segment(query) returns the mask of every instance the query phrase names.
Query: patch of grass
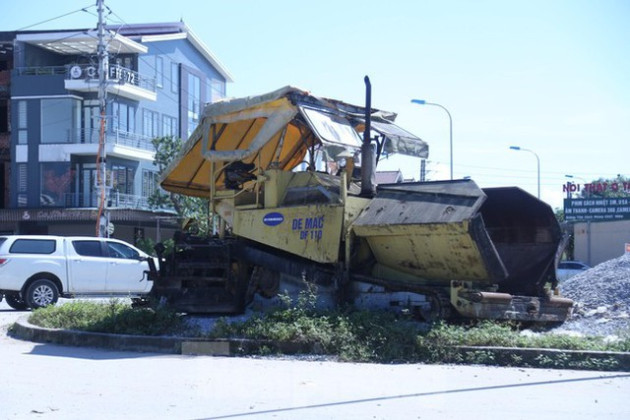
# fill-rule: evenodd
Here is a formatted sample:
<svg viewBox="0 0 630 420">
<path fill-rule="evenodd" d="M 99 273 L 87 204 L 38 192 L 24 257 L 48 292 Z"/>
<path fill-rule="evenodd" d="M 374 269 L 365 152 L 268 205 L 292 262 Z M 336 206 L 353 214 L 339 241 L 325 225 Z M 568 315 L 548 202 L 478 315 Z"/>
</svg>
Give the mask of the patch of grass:
<svg viewBox="0 0 630 420">
<path fill-rule="evenodd" d="M 120 334 L 153 335 L 168 335 L 186 332 L 186 327 L 180 315 L 166 308 L 134 308 L 120 300 L 112 299 L 106 304 L 88 301 L 74 301 L 58 306 L 50 306 L 33 311 L 29 318 L 30 323 L 47 328 L 59 328 L 63 329 Z"/>
</svg>

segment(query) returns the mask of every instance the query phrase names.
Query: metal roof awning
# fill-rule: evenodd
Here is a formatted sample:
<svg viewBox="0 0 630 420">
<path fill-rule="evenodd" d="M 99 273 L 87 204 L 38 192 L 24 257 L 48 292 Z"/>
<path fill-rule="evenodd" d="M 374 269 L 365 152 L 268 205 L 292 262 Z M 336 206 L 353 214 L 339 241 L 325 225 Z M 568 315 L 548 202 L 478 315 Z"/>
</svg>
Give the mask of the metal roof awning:
<svg viewBox="0 0 630 420">
<path fill-rule="evenodd" d="M 97 52 L 98 40 L 98 35 L 96 30 L 87 30 L 83 31 L 41 33 L 19 34 L 16 36 L 17 41 L 24 42 L 60 54 L 67 55 L 94 54 Z M 128 38 L 107 30 L 104 41 L 109 52 L 119 54 L 143 54 L 149 51 L 147 47 Z"/>
<path fill-rule="evenodd" d="M 320 147 L 328 157 L 335 157 L 344 150 L 358 150 L 361 146 L 360 132 L 364 125 L 360 118 L 363 108 L 324 98 L 313 96 L 308 92 L 291 86 L 287 86 L 263 95 L 221 101 L 207 105 L 202 115 L 200 124 L 183 146 L 179 155 L 162 175 L 161 186 L 168 191 L 196 196 L 208 196 L 212 181 L 219 190 L 224 188 L 222 170 L 232 162 L 253 163 L 256 168 L 264 170 L 272 167 L 290 171 L 302 163 L 308 152 Z M 393 124 L 394 114 L 373 110 L 375 117 L 386 114 L 388 118 L 380 118 L 373 130 L 385 138 L 385 150 L 420 157 L 428 157 L 428 148 L 425 142 Z M 212 173 L 218 174 L 211 181 Z"/>
<path fill-rule="evenodd" d="M 427 143 L 423 141 L 418 141 L 419 138 L 398 126 L 390 122 L 386 123 L 373 120 L 371 123 L 371 128 L 389 140 L 384 143 L 384 152 L 387 154 L 396 154 L 396 153 L 424 158 L 427 158 L 429 153 L 429 148 Z"/>
</svg>

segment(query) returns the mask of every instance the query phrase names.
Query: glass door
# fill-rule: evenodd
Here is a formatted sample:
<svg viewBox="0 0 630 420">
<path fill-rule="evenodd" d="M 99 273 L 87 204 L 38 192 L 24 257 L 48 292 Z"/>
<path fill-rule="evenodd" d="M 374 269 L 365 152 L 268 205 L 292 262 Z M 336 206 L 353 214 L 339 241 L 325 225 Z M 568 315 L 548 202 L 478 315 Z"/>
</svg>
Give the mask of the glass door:
<svg viewBox="0 0 630 420">
<path fill-rule="evenodd" d="M 79 194 L 81 207 L 98 207 L 98 192 L 96 188 L 97 176 L 96 164 L 83 164 L 81 172 L 79 190 Z"/>
<path fill-rule="evenodd" d="M 83 107 L 83 136 L 82 138 L 84 143 L 92 143 L 99 144 L 100 126 L 100 114 L 98 106 L 87 106 L 87 105 Z"/>
</svg>

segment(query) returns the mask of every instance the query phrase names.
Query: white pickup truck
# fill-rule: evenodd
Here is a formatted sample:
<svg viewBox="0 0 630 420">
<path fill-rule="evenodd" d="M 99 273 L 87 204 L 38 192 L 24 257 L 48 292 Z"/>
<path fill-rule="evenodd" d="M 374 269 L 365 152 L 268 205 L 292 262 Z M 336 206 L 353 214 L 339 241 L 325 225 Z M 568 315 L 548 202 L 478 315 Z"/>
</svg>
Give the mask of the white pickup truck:
<svg viewBox="0 0 630 420">
<path fill-rule="evenodd" d="M 4 295 L 8 305 L 17 310 L 34 309 L 56 303 L 59 297 L 69 298 L 82 296 L 99 297 L 128 297 L 134 299 L 142 299 L 148 295 L 153 285 L 148 276 L 149 267 L 147 254 L 129 244 L 119 240 L 108 238 L 16 235 L 0 236 L 0 295 Z"/>
</svg>

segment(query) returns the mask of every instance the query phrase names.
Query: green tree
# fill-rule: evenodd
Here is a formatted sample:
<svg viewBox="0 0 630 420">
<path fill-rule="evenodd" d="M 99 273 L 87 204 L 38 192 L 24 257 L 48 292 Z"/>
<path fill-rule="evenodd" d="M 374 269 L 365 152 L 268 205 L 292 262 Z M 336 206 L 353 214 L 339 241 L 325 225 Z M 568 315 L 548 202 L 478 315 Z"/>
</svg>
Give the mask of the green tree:
<svg viewBox="0 0 630 420">
<path fill-rule="evenodd" d="M 563 259 L 573 259 L 574 251 L 574 243 L 573 224 L 565 222 L 565 216 L 564 209 L 560 208 L 556 208 L 554 214 L 561 227 L 563 236 L 565 236 L 567 242 L 564 246 L 563 255 Z"/>
<path fill-rule="evenodd" d="M 187 196 L 180 194 L 165 191 L 159 187 L 148 199 L 149 205 L 153 208 L 161 208 L 170 207 L 174 208 L 179 217 L 183 220 L 189 219 L 195 221 L 195 226 L 199 233 L 206 234 L 210 232 L 209 213 L 209 201 L 203 198 Z M 169 165 L 179 154 L 183 143 L 181 139 L 174 137 L 161 137 L 159 138 L 154 138 L 152 142 L 156 150 L 154 162 L 158 169 L 159 176 L 162 176 Z"/>
<path fill-rule="evenodd" d="M 556 218 L 559 223 L 563 223 L 565 220 L 565 216 L 564 209 L 562 208 L 556 208 L 554 212 Z"/>
<path fill-rule="evenodd" d="M 593 181 L 582 188 L 580 195 L 583 198 L 604 198 L 627 197 L 630 195 L 630 177 L 623 176 L 619 174 L 614 178 L 610 178 L 606 179 L 601 177 Z"/>
</svg>

